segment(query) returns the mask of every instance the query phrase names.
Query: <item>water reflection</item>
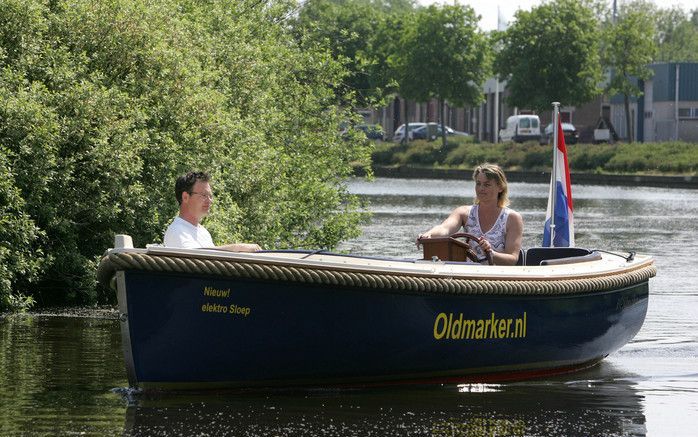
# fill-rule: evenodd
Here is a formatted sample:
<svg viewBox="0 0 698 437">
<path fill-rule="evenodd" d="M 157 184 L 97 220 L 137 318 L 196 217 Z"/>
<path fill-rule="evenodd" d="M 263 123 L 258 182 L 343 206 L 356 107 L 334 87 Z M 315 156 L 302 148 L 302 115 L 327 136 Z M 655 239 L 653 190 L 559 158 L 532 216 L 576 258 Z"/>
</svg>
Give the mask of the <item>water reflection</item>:
<svg viewBox="0 0 698 437">
<path fill-rule="evenodd" d="M 0 317 L 0 415 L 0 435 L 59 435 L 68 432 L 104 435 L 112 433 L 123 416 L 123 404 L 109 392 L 109 388 L 126 384 L 118 320 L 71 317 L 16 316 Z"/>
<path fill-rule="evenodd" d="M 504 436 L 586 435 L 591 436 L 642 436 L 647 434 L 641 396 L 637 391 L 633 377 L 607 363 L 570 377 L 534 382 L 494 385 L 459 385 L 331 391 L 310 391 L 240 392 L 217 396 L 176 396 L 153 398 L 132 398 L 126 417 L 125 435 L 240 435 L 244 436 L 355 435 Z"/>
</svg>

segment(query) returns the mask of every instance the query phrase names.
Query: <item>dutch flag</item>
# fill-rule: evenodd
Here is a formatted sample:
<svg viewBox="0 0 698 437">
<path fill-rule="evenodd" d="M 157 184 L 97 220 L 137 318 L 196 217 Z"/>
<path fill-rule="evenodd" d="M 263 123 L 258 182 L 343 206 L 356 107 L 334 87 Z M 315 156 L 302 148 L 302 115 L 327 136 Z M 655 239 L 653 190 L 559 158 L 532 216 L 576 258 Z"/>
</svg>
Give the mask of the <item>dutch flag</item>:
<svg viewBox="0 0 698 437">
<path fill-rule="evenodd" d="M 573 205 L 569 171 L 566 147 L 561 123 L 558 119 L 558 124 L 557 129 L 558 133 L 554 159 L 546 217 L 544 228 L 543 247 L 574 247 Z M 554 229 L 554 239 L 551 245 L 551 221 L 553 205 L 555 210 Z"/>
</svg>

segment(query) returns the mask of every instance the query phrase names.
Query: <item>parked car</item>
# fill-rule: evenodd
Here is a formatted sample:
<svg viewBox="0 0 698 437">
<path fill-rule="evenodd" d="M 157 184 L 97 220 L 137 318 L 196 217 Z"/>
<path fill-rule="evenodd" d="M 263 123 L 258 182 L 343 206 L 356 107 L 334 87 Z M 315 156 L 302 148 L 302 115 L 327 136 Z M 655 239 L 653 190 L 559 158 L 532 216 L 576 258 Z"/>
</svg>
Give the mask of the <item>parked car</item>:
<svg viewBox="0 0 698 437">
<path fill-rule="evenodd" d="M 385 136 L 384 131 L 381 125 L 377 124 L 360 124 L 356 126 L 357 130 L 363 131 L 368 139 L 376 139 L 383 140 Z"/>
<path fill-rule="evenodd" d="M 398 142 L 402 141 L 405 135 L 405 124 L 401 124 L 395 131 L 393 135 L 393 141 Z M 410 132 L 409 139 L 413 139 L 414 132 L 417 128 L 426 126 L 427 123 L 423 122 L 409 122 L 409 130 Z"/>
<path fill-rule="evenodd" d="M 411 129 L 412 133 L 411 138 L 414 139 L 428 139 L 433 140 L 438 138 L 442 136 L 442 131 L 440 123 L 427 123 L 427 124 L 418 128 L 413 130 Z M 469 135 L 465 132 L 457 131 L 448 126 L 445 126 L 446 134 L 449 135 L 455 135 L 466 136 Z"/>
<path fill-rule="evenodd" d="M 508 141 L 521 142 L 533 140 L 535 141 L 539 141 L 541 137 L 540 122 L 538 115 L 514 115 L 507 118 L 506 128 L 499 130 L 499 135 L 500 141 Z"/>
<path fill-rule="evenodd" d="M 356 133 L 359 131 L 363 131 L 367 139 L 380 140 L 385 139 L 385 134 L 383 129 L 380 124 L 365 124 L 365 123 L 354 125 L 352 126 L 349 122 L 345 122 L 340 125 L 341 130 L 340 133 L 343 139 L 347 139 L 350 138 L 352 133 Z"/>
<path fill-rule="evenodd" d="M 562 123 L 562 127 L 564 135 L 565 140 L 565 144 L 575 144 L 578 142 L 579 136 L 578 132 L 574 125 L 570 123 Z M 541 137 L 541 143 L 551 143 L 553 136 L 553 123 L 547 125 Z"/>
</svg>

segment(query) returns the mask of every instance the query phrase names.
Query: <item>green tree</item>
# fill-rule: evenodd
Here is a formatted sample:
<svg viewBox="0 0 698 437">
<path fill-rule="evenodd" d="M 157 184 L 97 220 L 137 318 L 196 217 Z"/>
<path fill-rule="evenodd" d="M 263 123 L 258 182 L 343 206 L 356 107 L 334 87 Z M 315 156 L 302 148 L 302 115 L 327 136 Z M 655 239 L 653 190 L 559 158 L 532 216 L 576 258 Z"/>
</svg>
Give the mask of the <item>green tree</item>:
<svg viewBox="0 0 698 437">
<path fill-rule="evenodd" d="M 160 241 L 165 227 L 177 212 L 172 186 L 177 175 L 194 168 L 212 172 L 217 202 L 206 224 L 217 242 L 251 239 L 267 247 L 333 247 L 341 240 L 357 236 L 363 215 L 357 196 L 349 194 L 344 183 L 354 163 L 367 164 L 369 149 L 365 142 L 343 142 L 339 124 L 352 115 L 336 102 L 353 100 L 337 90 L 347 71 L 322 46 L 298 44 L 287 23 L 295 4 L 286 1 L 168 0 L 57 1 L 25 0 L 0 0 L 0 155 L 4 156 L 14 184 L 0 187 L 0 192 L 10 193 L 0 208 L 18 216 L 0 236 L 0 244 L 27 242 L 41 263 L 2 262 L 10 270 L 1 275 L 15 295 L 33 296 L 41 304 L 82 304 L 108 299 L 95 291 L 95 266 L 103 251 L 112 245 L 114 233 L 131 233 L 137 245 Z M 28 286 L 23 271 L 31 273 L 37 279 Z M 15 249 L 14 257 L 19 260 L 23 249 Z"/>
<path fill-rule="evenodd" d="M 399 52 L 402 38 L 415 10 L 402 8 L 396 11 L 383 15 L 377 26 L 367 38 L 367 44 L 365 48 L 360 54 L 362 64 L 364 68 L 370 85 L 375 90 L 377 98 L 376 103 L 385 104 L 385 98 L 397 95 L 398 85 L 396 78 L 396 72 L 390 60 Z"/>
<path fill-rule="evenodd" d="M 501 78 L 507 80 L 507 88 L 510 93 L 508 100 L 510 105 L 542 111 L 550 109 L 552 101 L 558 101 L 565 105 L 581 105 L 591 100 L 600 92 L 598 85 L 601 79 L 601 68 L 598 47 L 598 21 L 595 16 L 595 4 L 586 0 L 554 0 L 527 11 L 519 10 L 516 14 L 514 23 L 505 31 L 495 35 L 499 50 L 496 55 L 494 68 Z"/>
<path fill-rule="evenodd" d="M 657 30 L 655 40 L 658 49 L 655 60 L 661 62 L 694 62 L 698 61 L 698 9 L 694 10 L 690 15 L 685 13 L 680 7 L 674 7 L 665 9 L 657 8 L 652 3 L 648 10 L 652 11 L 652 16 L 654 16 Z M 652 10 L 653 6 L 656 10 Z"/>
<path fill-rule="evenodd" d="M 479 18 L 470 6 L 456 5 L 431 6 L 418 10 L 409 25 L 405 26 L 399 50 L 392 60 L 401 95 L 406 98 L 424 102 L 432 98 L 437 99 L 439 104 L 439 117 L 442 127 L 442 139 L 444 146 L 446 141 L 444 125 L 443 106 L 446 101 L 456 105 L 475 105 L 482 100 L 481 87 L 489 70 L 489 49 L 487 38 L 478 28 Z"/>
<path fill-rule="evenodd" d="M 25 203 L 21 196 L 20 190 L 14 185 L 14 176 L 8 166 L 8 158 L 0 147 L 0 309 L 23 310 L 31 306 L 34 302 L 32 298 L 16 291 L 16 288 L 26 288 L 34 283 L 45 259 L 39 247 L 41 233 L 25 209 Z"/>
<path fill-rule="evenodd" d="M 316 44 L 328 48 L 334 57 L 345 65 L 348 71 L 342 84 L 344 88 L 342 94 L 355 93 L 358 105 L 367 106 L 379 103 L 390 90 L 391 77 L 385 73 L 384 58 L 380 57 L 391 44 L 388 38 L 392 35 L 378 30 L 392 30 L 385 26 L 396 17 L 411 11 L 414 6 L 412 0 L 308 0 L 302 4 L 295 27 L 300 39 L 307 43 Z M 376 39 L 376 31 L 380 33 Z"/>
<path fill-rule="evenodd" d="M 602 39 L 603 64 L 612 72 L 606 91 L 611 94 L 623 94 L 625 111 L 626 127 L 628 134 L 628 141 L 632 142 L 634 138 L 632 120 L 630 114 L 630 96 L 640 96 L 642 92 L 637 85 L 637 80 L 645 80 L 652 76 L 652 71 L 648 66 L 652 61 L 656 53 L 655 34 L 656 30 L 654 21 L 646 9 L 632 4 L 626 4 L 621 9 L 615 22 L 609 22 L 605 27 Z"/>
</svg>

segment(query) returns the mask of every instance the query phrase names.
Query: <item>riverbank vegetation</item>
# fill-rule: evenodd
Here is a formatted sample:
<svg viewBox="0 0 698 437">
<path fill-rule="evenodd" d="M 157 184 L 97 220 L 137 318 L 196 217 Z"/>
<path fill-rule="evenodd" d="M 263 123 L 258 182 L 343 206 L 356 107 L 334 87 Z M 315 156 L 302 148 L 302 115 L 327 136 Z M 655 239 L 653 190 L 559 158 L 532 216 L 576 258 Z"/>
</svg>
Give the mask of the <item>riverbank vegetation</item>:
<svg viewBox="0 0 698 437">
<path fill-rule="evenodd" d="M 497 144 L 472 142 L 472 138 L 462 137 L 460 139 L 450 138 L 445 148 L 441 142 L 418 140 L 407 143 L 377 142 L 372 156 L 374 165 L 395 166 L 411 166 L 470 169 L 483 162 L 497 163 L 508 170 L 533 171 L 550 171 L 552 156 L 551 147 L 534 142 L 520 144 L 511 142 Z M 698 171 L 698 148 L 695 144 L 683 142 L 664 142 L 658 143 L 575 144 L 567 146 L 570 171 L 583 173 L 696 175 Z"/>
<path fill-rule="evenodd" d="M 288 22 L 296 7 L 291 2 L 154 0 L 74 1 L 2 0 L 0 13 L 0 309 L 24 309 L 36 301 L 40 306 L 89 304 L 113 300 L 113 293 L 96 289 L 95 272 L 98 259 L 113 242 L 115 233 L 131 234 L 137 246 L 159 241 L 178 209 L 173 190 L 175 177 L 192 169 L 212 172 L 216 202 L 206 224 L 216 241 L 256 241 L 265 247 L 333 247 L 340 241 L 357 235 L 363 215 L 358 198 L 348 193 L 344 185 L 354 162 L 368 163 L 369 151 L 366 141 L 342 138 L 340 124 L 352 119 L 352 93 L 337 86 L 347 71 L 325 48 L 292 33 Z"/>
</svg>

